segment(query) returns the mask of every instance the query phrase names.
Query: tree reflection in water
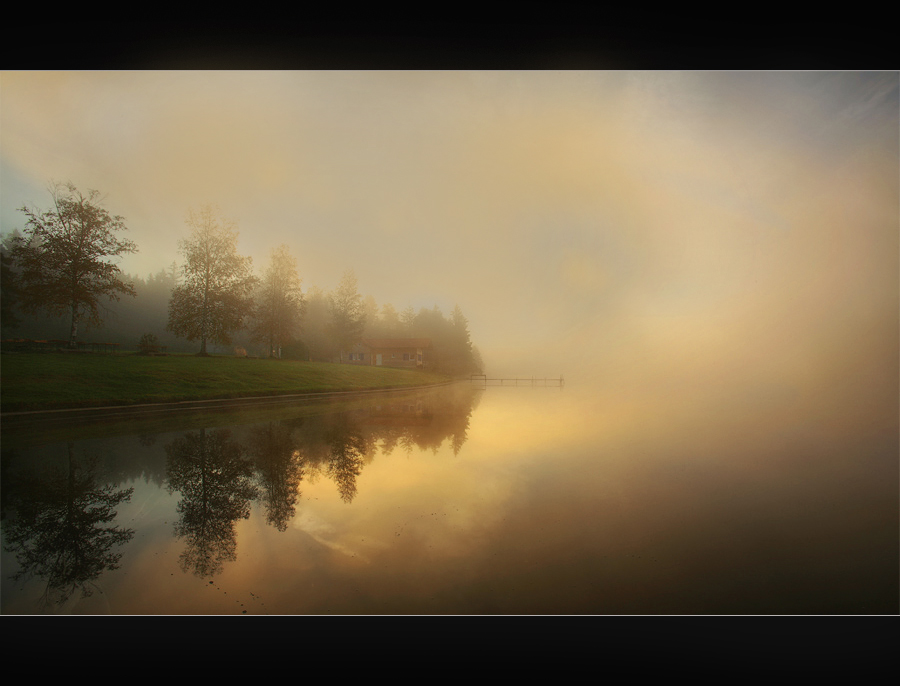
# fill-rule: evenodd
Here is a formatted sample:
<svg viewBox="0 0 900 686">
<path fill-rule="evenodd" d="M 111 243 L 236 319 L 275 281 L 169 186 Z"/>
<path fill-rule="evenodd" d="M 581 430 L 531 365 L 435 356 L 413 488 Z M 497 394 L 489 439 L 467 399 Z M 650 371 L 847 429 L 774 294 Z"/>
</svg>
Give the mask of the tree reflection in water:
<svg viewBox="0 0 900 686">
<path fill-rule="evenodd" d="M 184 571 L 192 570 L 198 577 L 214 576 L 222 570 L 224 562 L 236 560 L 236 542 L 235 521 L 250 516 L 250 501 L 257 496 L 257 489 L 253 482 L 253 464 L 245 458 L 246 451 L 231 435 L 231 431 L 220 429 L 208 432 L 202 429 L 176 439 L 166 447 L 167 457 L 167 479 L 169 492 L 179 491 L 183 497 L 176 508 L 181 518 L 175 526 L 175 535 L 186 540 L 186 547 L 180 557 L 180 564 Z"/>
<path fill-rule="evenodd" d="M 347 414 L 341 413 L 326 435 L 326 440 L 330 450 L 328 461 L 327 472 L 335 483 L 342 500 L 347 503 L 351 503 L 357 493 L 356 479 L 361 472 L 365 456 L 371 452 L 371 446 Z"/>
<path fill-rule="evenodd" d="M 470 417 L 479 397 L 479 390 L 468 387 L 443 389 L 440 393 L 424 392 L 418 394 L 384 398 L 377 403 L 359 409 L 333 413 L 302 424 L 299 429 L 298 444 L 306 472 L 312 477 L 325 476 L 334 482 L 342 500 L 350 504 L 357 494 L 357 479 L 365 465 L 376 457 L 378 452 L 388 456 L 398 447 L 410 454 L 416 449 L 437 453 L 447 440 L 455 456 L 465 443 Z"/>
<path fill-rule="evenodd" d="M 249 443 L 251 453 L 254 459 L 261 498 L 266 514 L 266 522 L 282 532 L 286 531 L 288 523 L 295 516 L 295 506 L 300 494 L 299 485 L 304 475 L 303 461 L 294 441 L 291 428 L 284 423 L 270 422 L 264 426 L 252 428 Z"/>
<path fill-rule="evenodd" d="M 226 562 L 237 560 L 237 520 L 249 518 L 253 500 L 259 500 L 267 524 L 284 533 L 296 516 L 302 481 L 319 477 L 332 480 L 342 501 L 351 505 L 357 494 L 357 480 L 365 466 L 380 454 L 388 455 L 396 448 L 437 452 L 448 439 L 455 455 L 465 441 L 469 418 L 477 400 L 478 391 L 468 388 L 392 395 L 324 413 L 298 416 L 227 429 L 199 428 L 185 433 L 156 449 L 159 433 L 148 431 L 135 433 L 144 455 L 159 455 L 158 462 L 134 461 L 129 453 L 109 454 L 104 479 L 118 473 L 119 482 L 153 473 L 153 481 L 179 497 L 174 534 L 186 544 L 178 562 L 183 570 L 205 578 L 222 572 Z M 35 576 L 47 579 L 46 604 L 62 604 L 79 588 L 86 597 L 104 570 L 117 568 L 122 554 L 114 549 L 134 537 L 133 530 L 112 526 L 118 505 L 131 499 L 134 488 L 120 489 L 99 479 L 97 461 L 76 458 L 76 443 L 68 443 L 66 466 L 44 470 L 35 459 L 16 460 L 10 450 L 4 450 L 3 509 L 5 547 L 17 556 L 21 568 L 13 579 Z"/>
<path fill-rule="evenodd" d="M 83 598 L 92 595 L 97 580 L 105 571 L 118 568 L 122 553 L 113 550 L 132 539 L 134 530 L 109 525 L 117 515 L 116 506 L 131 499 L 134 488 L 117 489 L 111 484 L 99 485 L 96 459 L 76 459 L 73 442 L 67 445 L 67 460 L 65 468 L 52 467 L 42 471 L 30 471 L 15 480 L 15 488 L 8 491 L 9 502 L 4 504 L 14 513 L 5 527 L 7 550 L 15 554 L 21 568 L 11 579 L 39 577 L 46 580 L 46 587 L 40 601 L 43 607 L 62 605 L 79 589 Z"/>
</svg>

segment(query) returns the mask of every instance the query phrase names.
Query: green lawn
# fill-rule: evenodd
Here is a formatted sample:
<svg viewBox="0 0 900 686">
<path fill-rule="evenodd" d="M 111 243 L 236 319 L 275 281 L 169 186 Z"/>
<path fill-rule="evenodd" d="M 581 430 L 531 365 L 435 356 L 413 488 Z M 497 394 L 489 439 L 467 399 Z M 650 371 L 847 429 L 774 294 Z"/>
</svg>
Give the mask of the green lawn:
<svg viewBox="0 0 900 686">
<path fill-rule="evenodd" d="M 446 381 L 448 377 L 417 371 L 324 363 L 212 356 L 176 355 L 156 357 L 123 354 L 9 353 L 0 356 L 0 410 L 6 412 L 174 401 L 317 392 L 361 390 L 425 385 Z"/>
</svg>

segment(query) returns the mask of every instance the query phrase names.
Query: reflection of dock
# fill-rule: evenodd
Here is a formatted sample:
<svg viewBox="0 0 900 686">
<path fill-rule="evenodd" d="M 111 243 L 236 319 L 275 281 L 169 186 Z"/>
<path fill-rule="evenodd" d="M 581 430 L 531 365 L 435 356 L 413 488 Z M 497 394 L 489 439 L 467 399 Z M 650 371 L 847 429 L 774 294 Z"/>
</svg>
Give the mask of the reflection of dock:
<svg viewBox="0 0 900 686">
<path fill-rule="evenodd" d="M 469 381 L 483 383 L 486 387 L 487 385 L 528 386 L 539 386 L 564 387 L 564 379 L 561 374 L 558 378 L 544 377 L 537 377 L 495 378 L 489 378 L 485 375 L 478 375 L 472 374 Z"/>
</svg>

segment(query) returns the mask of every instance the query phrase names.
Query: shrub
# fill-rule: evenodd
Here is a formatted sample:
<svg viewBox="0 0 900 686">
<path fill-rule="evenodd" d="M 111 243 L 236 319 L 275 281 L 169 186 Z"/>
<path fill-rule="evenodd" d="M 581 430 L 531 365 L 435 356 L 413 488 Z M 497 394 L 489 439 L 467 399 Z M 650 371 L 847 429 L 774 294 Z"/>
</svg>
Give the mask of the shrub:
<svg viewBox="0 0 900 686">
<path fill-rule="evenodd" d="M 139 354 L 148 355 L 152 353 L 159 352 L 160 347 L 156 336 L 151 333 L 145 333 L 141 338 L 138 345 L 139 350 Z"/>
</svg>

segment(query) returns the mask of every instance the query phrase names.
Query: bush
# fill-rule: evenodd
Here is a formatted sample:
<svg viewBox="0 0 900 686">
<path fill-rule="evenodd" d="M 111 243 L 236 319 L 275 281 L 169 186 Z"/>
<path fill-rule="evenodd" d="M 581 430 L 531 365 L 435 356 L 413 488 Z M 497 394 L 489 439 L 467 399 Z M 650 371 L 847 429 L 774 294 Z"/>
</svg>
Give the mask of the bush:
<svg viewBox="0 0 900 686">
<path fill-rule="evenodd" d="M 151 333 L 145 333 L 141 338 L 138 345 L 139 350 L 139 354 L 146 355 L 159 352 L 160 348 L 157 337 Z"/>
</svg>

